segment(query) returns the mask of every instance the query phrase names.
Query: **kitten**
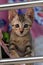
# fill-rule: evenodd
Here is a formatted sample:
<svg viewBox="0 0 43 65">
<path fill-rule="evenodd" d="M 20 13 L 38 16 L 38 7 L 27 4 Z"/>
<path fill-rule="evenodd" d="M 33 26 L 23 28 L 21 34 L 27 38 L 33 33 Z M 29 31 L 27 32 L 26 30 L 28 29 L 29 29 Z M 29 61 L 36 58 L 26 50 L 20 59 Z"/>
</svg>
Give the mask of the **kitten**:
<svg viewBox="0 0 43 65">
<path fill-rule="evenodd" d="M 34 17 L 34 12 L 32 8 L 29 8 L 29 11 L 27 8 L 27 12 L 24 14 L 19 14 L 15 11 L 17 10 L 10 10 L 8 14 L 10 14 L 8 16 L 11 27 L 12 25 L 11 35 L 10 33 L 10 38 L 9 49 L 10 51 L 9 52 L 12 56 L 12 58 L 25 57 L 30 57 L 32 52 L 32 38 L 30 33 L 30 29 L 32 26 L 33 21 Z M 29 65 L 31 65 L 30 63 Z"/>
</svg>

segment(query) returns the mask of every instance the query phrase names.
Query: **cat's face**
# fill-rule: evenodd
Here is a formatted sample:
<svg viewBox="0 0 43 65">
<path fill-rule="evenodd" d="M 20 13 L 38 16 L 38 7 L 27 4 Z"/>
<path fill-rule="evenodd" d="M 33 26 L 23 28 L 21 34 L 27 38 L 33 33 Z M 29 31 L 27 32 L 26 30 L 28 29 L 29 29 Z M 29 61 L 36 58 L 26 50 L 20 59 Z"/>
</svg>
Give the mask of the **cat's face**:
<svg viewBox="0 0 43 65">
<path fill-rule="evenodd" d="M 26 14 L 22 14 L 20 15 L 16 14 L 13 18 L 11 22 L 10 23 L 12 27 L 13 32 L 19 36 L 23 36 L 27 34 L 30 30 L 30 28 L 32 25 L 32 20 L 30 19 L 31 17 L 29 13 L 28 17 Z"/>
</svg>

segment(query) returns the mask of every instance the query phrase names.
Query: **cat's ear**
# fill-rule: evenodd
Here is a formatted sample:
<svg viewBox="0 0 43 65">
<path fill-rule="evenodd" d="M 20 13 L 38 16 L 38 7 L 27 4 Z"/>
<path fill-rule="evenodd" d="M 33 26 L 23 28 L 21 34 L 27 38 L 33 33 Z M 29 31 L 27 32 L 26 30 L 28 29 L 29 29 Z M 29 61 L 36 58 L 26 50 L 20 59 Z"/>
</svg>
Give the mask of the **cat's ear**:
<svg viewBox="0 0 43 65">
<path fill-rule="evenodd" d="M 31 20 L 32 22 L 34 19 L 34 12 L 33 8 L 28 8 L 26 12 L 27 18 L 28 16 Z"/>
<path fill-rule="evenodd" d="M 12 11 L 12 9 L 8 11 L 8 20 L 11 21 L 17 14 L 16 10 L 13 9 Z"/>
</svg>

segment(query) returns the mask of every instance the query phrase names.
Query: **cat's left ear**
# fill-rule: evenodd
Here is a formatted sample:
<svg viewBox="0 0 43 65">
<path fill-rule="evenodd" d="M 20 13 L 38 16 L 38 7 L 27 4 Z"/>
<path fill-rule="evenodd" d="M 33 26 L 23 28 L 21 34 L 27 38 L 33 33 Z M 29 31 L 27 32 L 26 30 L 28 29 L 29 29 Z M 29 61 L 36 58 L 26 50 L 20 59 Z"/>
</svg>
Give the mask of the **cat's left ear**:
<svg viewBox="0 0 43 65">
<path fill-rule="evenodd" d="M 28 16 L 31 20 L 32 22 L 34 19 L 34 9 L 32 8 L 28 8 L 26 12 L 27 18 Z"/>
<path fill-rule="evenodd" d="M 9 19 L 10 23 L 17 14 L 16 10 L 14 9 L 12 9 L 8 11 L 8 21 Z"/>
</svg>

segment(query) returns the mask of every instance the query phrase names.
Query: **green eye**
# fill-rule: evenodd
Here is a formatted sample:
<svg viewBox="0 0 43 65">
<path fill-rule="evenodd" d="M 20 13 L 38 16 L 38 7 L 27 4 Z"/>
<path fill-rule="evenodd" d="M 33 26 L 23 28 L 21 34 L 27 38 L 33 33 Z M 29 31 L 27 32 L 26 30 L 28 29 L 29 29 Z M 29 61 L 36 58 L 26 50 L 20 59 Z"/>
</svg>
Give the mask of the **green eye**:
<svg viewBox="0 0 43 65">
<path fill-rule="evenodd" d="M 18 28 L 19 26 L 19 24 L 16 24 L 15 27 Z"/>
<path fill-rule="evenodd" d="M 25 23 L 24 28 L 27 28 L 28 26 L 28 24 L 26 24 Z"/>
</svg>

